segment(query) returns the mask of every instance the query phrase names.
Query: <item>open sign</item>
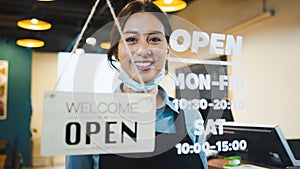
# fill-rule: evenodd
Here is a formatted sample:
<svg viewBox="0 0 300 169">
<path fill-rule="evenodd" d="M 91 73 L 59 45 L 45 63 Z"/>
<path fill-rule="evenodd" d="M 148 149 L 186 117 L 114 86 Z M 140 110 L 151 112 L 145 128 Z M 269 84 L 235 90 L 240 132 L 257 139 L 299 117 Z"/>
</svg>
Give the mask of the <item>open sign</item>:
<svg viewBox="0 0 300 169">
<path fill-rule="evenodd" d="M 139 152 L 150 152 L 154 151 L 155 132 L 155 96 L 150 94 L 125 94 L 121 93 L 111 94 L 80 93 L 72 92 L 51 92 L 45 92 L 44 98 L 43 127 L 42 136 L 41 151 L 41 155 L 94 154 L 120 153 Z"/>
</svg>

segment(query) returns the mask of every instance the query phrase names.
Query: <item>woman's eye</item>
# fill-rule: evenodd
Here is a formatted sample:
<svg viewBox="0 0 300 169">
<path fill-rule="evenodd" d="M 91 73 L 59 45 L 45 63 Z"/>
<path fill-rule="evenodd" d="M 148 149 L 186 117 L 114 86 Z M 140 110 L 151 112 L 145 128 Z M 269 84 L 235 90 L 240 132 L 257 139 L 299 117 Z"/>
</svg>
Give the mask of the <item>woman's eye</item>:
<svg viewBox="0 0 300 169">
<path fill-rule="evenodd" d="M 152 37 L 154 38 L 150 38 L 149 41 L 152 42 L 156 43 L 161 41 L 161 38 L 157 37 Z"/>
<path fill-rule="evenodd" d="M 129 37 L 124 40 L 128 43 L 132 43 L 136 41 L 136 39 L 131 37 Z"/>
</svg>

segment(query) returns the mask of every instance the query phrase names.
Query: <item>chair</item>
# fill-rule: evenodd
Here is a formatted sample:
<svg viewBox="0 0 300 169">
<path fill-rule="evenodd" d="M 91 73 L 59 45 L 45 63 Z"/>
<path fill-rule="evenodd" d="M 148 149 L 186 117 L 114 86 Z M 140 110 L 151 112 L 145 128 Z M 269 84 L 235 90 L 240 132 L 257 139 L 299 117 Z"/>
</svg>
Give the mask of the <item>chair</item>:
<svg viewBox="0 0 300 169">
<path fill-rule="evenodd" d="M 5 165 L 5 169 L 21 169 L 23 164 L 23 158 L 22 154 L 18 151 L 17 146 L 17 138 L 16 140 L 15 138 L 14 143 L 13 149 L 12 156 L 7 158 L 6 161 Z"/>
<path fill-rule="evenodd" d="M 23 164 L 23 158 L 21 153 L 17 151 L 15 151 L 13 157 L 13 169 L 21 169 Z"/>
</svg>

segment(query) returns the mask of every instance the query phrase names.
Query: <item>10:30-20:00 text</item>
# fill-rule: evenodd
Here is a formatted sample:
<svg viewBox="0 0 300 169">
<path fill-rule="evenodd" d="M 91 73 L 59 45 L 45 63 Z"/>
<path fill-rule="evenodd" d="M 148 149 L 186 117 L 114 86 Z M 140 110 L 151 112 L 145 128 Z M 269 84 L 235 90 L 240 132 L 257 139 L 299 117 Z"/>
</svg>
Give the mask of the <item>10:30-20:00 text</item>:
<svg viewBox="0 0 300 169">
<path fill-rule="evenodd" d="M 214 109 L 212 110 L 229 110 L 233 108 L 235 109 L 240 108 L 238 109 L 243 109 L 244 107 L 244 101 L 242 100 L 236 100 L 232 101 L 232 105 L 231 102 L 226 100 L 227 99 L 212 99 L 212 101 L 210 102 L 206 99 L 197 99 L 189 100 L 182 98 L 180 99 L 174 99 L 173 102 L 174 103 L 176 108 L 179 109 L 185 110 L 194 109 L 198 109 L 205 110 L 211 107 Z"/>
</svg>

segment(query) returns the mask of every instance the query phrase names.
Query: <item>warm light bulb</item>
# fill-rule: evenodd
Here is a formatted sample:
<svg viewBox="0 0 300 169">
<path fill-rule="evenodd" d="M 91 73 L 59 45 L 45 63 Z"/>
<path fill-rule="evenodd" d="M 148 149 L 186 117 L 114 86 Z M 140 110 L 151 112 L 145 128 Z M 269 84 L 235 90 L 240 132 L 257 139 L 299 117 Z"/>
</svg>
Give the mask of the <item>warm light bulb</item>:
<svg viewBox="0 0 300 169">
<path fill-rule="evenodd" d="M 165 0 L 163 1 L 167 4 L 170 4 L 174 1 L 172 0 Z"/>
<path fill-rule="evenodd" d="M 75 53 L 80 55 L 85 53 L 85 50 L 82 48 L 77 48 L 75 51 Z"/>
<path fill-rule="evenodd" d="M 26 45 L 29 47 L 33 47 L 35 45 L 31 42 L 30 42 Z"/>
<path fill-rule="evenodd" d="M 38 24 L 39 20 L 38 22 L 38 19 L 34 18 L 32 20 L 31 18 L 31 23 L 34 24 Z"/>
<path fill-rule="evenodd" d="M 90 37 L 86 39 L 86 43 L 92 46 L 95 46 L 97 42 L 97 41 L 94 37 Z"/>
<path fill-rule="evenodd" d="M 107 50 L 111 48 L 111 42 L 102 42 L 101 44 L 100 42 L 100 47 Z"/>
</svg>

